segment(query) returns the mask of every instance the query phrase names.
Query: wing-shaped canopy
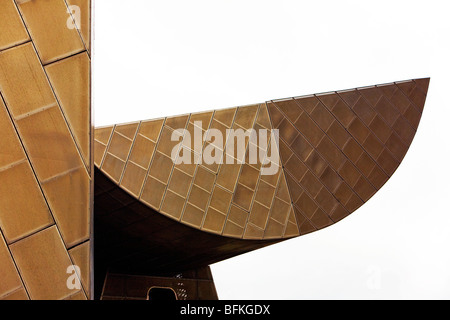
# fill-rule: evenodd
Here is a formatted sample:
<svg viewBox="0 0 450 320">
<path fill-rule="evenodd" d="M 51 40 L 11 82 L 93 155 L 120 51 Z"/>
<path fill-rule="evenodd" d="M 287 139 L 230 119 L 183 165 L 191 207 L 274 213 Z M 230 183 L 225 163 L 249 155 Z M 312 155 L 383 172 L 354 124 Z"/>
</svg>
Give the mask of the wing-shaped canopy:
<svg viewBox="0 0 450 320">
<path fill-rule="evenodd" d="M 230 237 L 248 239 L 278 239 L 298 236 L 329 226 L 353 212 L 371 198 L 393 174 L 406 154 L 418 127 L 425 101 L 429 79 L 417 79 L 376 86 L 273 101 L 249 106 L 99 128 L 95 131 L 95 163 L 98 168 L 123 189 L 156 211 L 180 222 L 204 231 Z M 247 136 L 242 155 L 238 154 L 239 141 L 227 129 L 254 129 L 257 134 L 260 129 L 279 129 L 279 161 L 274 174 L 264 175 L 261 168 L 270 166 L 258 157 L 257 163 L 248 163 L 253 143 Z M 214 148 L 222 163 L 206 164 L 206 157 Z M 222 134 L 222 140 L 208 142 L 208 133 L 217 128 Z M 173 150 L 178 150 L 176 156 L 191 160 L 191 164 L 175 164 L 172 158 Z M 199 149 L 193 136 L 200 134 L 203 139 Z M 278 153 L 276 146 L 269 143 L 264 149 Z M 183 135 L 184 140 L 180 137 L 173 141 L 173 136 Z M 181 129 L 186 129 L 185 133 L 176 133 Z M 234 149 L 228 148 L 234 141 Z"/>
</svg>

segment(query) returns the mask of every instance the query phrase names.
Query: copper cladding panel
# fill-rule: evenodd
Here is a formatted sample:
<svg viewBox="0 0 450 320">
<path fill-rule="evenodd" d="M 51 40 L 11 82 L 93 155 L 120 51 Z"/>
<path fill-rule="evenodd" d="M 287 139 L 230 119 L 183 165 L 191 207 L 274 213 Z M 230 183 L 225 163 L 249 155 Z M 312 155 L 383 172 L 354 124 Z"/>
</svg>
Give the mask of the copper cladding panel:
<svg viewBox="0 0 450 320">
<path fill-rule="evenodd" d="M 145 122 L 146 132 L 152 132 L 150 137 L 142 130 L 144 122 L 128 124 L 138 130 L 126 135 L 117 130 L 124 125 L 98 129 L 98 134 L 109 132 L 109 138 L 103 135 L 95 142 L 103 147 L 95 150 L 99 168 L 122 188 L 153 209 L 179 222 L 204 231 L 228 237 L 257 240 L 290 238 L 327 227 L 347 216 L 369 200 L 393 174 L 407 152 L 417 129 L 425 101 L 429 79 L 416 79 L 376 86 L 266 102 L 262 104 L 181 116 Z M 243 153 L 239 154 L 236 149 L 226 149 L 232 139 L 227 134 L 227 129 L 279 130 L 279 148 L 272 148 L 272 152 L 278 152 L 281 160 L 279 171 L 272 175 L 261 175 L 261 162 L 249 164 L 249 151 L 253 144 L 246 139 Z M 194 163 L 203 153 L 215 148 L 224 163 Z M 174 164 L 170 156 L 175 147 L 180 155 L 188 154 L 193 164 Z M 206 141 L 213 128 L 222 133 L 222 141 Z M 204 135 L 203 145 L 194 145 L 191 139 L 196 132 Z M 232 164 L 226 163 L 227 156 L 235 160 Z M 186 129 L 183 137 L 176 129 Z M 203 119 L 200 127 L 197 119 Z"/>
<path fill-rule="evenodd" d="M 0 158 L 1 191 L 0 196 L 0 268 L 7 273 L 0 282 L 0 300 L 45 299 L 87 299 L 91 294 L 91 241 L 91 190 L 93 186 L 91 152 L 90 57 L 85 44 L 89 45 L 90 23 L 90 0 L 67 2 L 63 0 L 41 1 L 24 1 L 0 0 L 0 27 L 2 31 L 0 39 L 0 132 L 2 136 Z M 68 5 L 81 7 L 82 24 L 78 29 Z M 74 283 L 82 285 L 67 286 L 68 280 L 72 274 Z M 68 273 L 68 267 L 79 266 L 79 272 L 75 269 Z"/>
</svg>

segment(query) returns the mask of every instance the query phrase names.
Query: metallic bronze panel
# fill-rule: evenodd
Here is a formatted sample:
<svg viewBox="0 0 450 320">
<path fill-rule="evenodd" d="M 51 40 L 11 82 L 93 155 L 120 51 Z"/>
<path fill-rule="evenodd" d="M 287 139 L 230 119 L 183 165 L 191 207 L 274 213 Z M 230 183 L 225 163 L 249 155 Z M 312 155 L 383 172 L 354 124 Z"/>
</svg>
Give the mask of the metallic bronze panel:
<svg viewBox="0 0 450 320">
<path fill-rule="evenodd" d="M 29 1 L 19 0 L 17 3 L 31 37 L 36 46 L 40 57 L 43 64 L 47 64 L 82 51 L 86 50 L 81 38 L 73 17 L 64 0 L 42 1 Z"/>
<path fill-rule="evenodd" d="M 111 153 L 134 168 L 140 165 L 135 188 L 130 187 L 134 179 L 121 180 L 114 178 L 119 185 L 147 203 L 153 208 L 181 222 L 208 232 L 246 239 L 278 239 L 300 235 L 326 227 L 340 220 L 358 208 L 374 195 L 395 171 L 405 154 L 416 130 L 426 95 L 422 89 L 428 87 L 427 80 L 419 79 L 377 86 L 271 101 L 267 103 L 168 118 L 140 124 L 139 134 L 131 142 L 133 134 L 123 135 L 122 141 L 113 135 L 109 149 Z M 263 151 L 246 137 L 243 145 L 245 152 L 237 157 L 238 144 L 234 137 L 228 135 L 228 128 L 245 130 L 278 129 L 280 139 L 279 150 L 274 146 L 272 152 L 280 152 L 279 171 L 272 175 L 261 175 L 262 159 L 253 164 L 249 163 L 250 146 Z M 200 163 L 172 165 L 171 152 L 178 142 L 170 141 L 174 130 L 187 128 L 191 139 L 181 141 L 181 132 L 176 134 L 183 145 L 181 149 Z M 200 131 L 206 138 L 202 148 L 204 153 L 214 149 L 225 162 L 220 164 L 201 163 L 203 159 L 197 152 L 193 143 L 196 121 L 202 121 Z M 105 160 L 101 169 L 108 175 L 119 176 L 123 166 L 105 166 L 111 159 Z M 222 133 L 223 140 L 210 140 L 210 129 L 216 129 Z M 138 195 L 148 162 L 150 165 L 142 194 Z M 148 131 L 146 142 L 139 136 L 145 123 Z M 136 145 L 136 152 L 131 152 L 132 156 L 128 158 L 130 145 Z M 226 149 L 234 141 L 234 149 Z M 234 164 L 226 163 L 226 159 L 233 160 Z M 103 148 L 99 148 L 99 154 L 104 153 Z M 155 142 L 150 147 L 149 141 Z"/>
<path fill-rule="evenodd" d="M 90 137 L 91 121 L 90 98 L 90 61 L 88 53 L 84 52 L 74 56 L 52 64 L 45 67 L 47 73 L 51 84 L 59 101 L 81 153 L 85 164 L 89 169 L 90 163 Z"/>
<path fill-rule="evenodd" d="M 31 299 L 37 300 L 60 299 L 65 298 L 74 293 L 66 286 L 68 275 L 66 272 L 68 267 L 73 266 L 68 253 L 58 233 L 57 228 L 53 226 L 29 237 L 10 246 L 13 257 L 17 264 L 18 268 Z"/>
<path fill-rule="evenodd" d="M 77 28 L 72 28 L 74 19 L 64 0 L 46 1 L 23 1 L 1 0 L 0 5 L 0 99 L 0 173 L 1 177 L 0 216 L 0 260 L 2 275 L 0 282 L 0 299 L 11 300 L 44 299 L 87 299 L 91 294 L 90 274 L 92 270 L 91 259 L 91 228 L 93 191 L 93 182 L 90 170 L 93 166 L 91 135 L 92 131 L 90 97 L 90 56 L 82 42 Z M 70 274 L 66 271 L 75 263 L 79 263 L 83 286 L 71 288 L 67 285 Z M 88 37 L 90 33 L 90 1 L 84 0 L 82 4 L 77 1 L 88 18 L 83 20 L 83 33 Z M 105 152 L 110 139 L 102 136 L 100 129 L 98 146 Z M 95 161 L 100 165 L 103 159 L 102 153 Z M 75 274 L 73 279 L 79 280 L 79 274 Z M 74 259 L 69 255 L 69 251 L 74 252 Z M 5 242 L 7 251 L 2 250 Z"/>
<path fill-rule="evenodd" d="M 14 0 L 0 0 L 0 30 L 3 30 L 0 34 L 0 51 L 8 48 L 25 42 L 29 40 L 28 34 L 21 19 L 18 11 L 15 5 Z"/>
</svg>

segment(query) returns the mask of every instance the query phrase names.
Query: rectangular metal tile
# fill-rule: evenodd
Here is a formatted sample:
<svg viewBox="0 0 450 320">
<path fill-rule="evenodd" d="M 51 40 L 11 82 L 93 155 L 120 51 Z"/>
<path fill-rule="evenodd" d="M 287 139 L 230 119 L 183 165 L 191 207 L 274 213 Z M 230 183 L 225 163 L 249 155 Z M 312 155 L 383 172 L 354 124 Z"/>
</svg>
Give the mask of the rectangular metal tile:
<svg viewBox="0 0 450 320">
<path fill-rule="evenodd" d="M 149 174 L 153 177 L 161 181 L 166 184 L 168 183 L 168 180 L 172 170 L 173 166 L 173 162 L 171 158 L 166 156 L 158 151 L 156 151 L 152 161 L 152 163 L 150 167 Z"/>
<path fill-rule="evenodd" d="M 22 287 L 12 292 L 7 294 L 6 296 L 0 297 L 0 300 L 7 301 L 20 301 L 29 300 L 28 296 L 25 289 Z"/>
<path fill-rule="evenodd" d="M 164 193 L 166 189 L 166 185 L 163 183 L 149 176 L 143 189 L 141 197 L 141 200 L 147 203 L 153 207 L 154 208 L 159 209 Z"/>
<path fill-rule="evenodd" d="M 0 34 L 0 50 L 1 50 L 20 44 L 29 40 L 29 37 L 24 25 L 15 5 L 14 0 L 0 0 L 0 30 L 3 30 Z"/>
<path fill-rule="evenodd" d="M 87 298 L 83 291 L 80 291 L 64 299 L 65 300 L 82 301 L 87 300 Z"/>
<path fill-rule="evenodd" d="M 345 208 L 350 212 L 352 212 L 354 211 L 363 205 L 364 203 L 361 199 L 356 193 L 352 193 L 352 194 L 348 200 L 345 204 Z"/>
<path fill-rule="evenodd" d="M 237 109 L 238 108 L 231 108 L 227 109 L 219 110 L 215 111 L 213 119 L 214 119 L 220 122 L 229 128 L 231 128 L 232 124 L 234 120 Z"/>
<path fill-rule="evenodd" d="M 10 243 L 31 234 L 48 226 L 54 223 L 51 215 L 34 175 L 28 162 L 26 161 L 6 170 L 0 171 L 0 225 L 8 242 Z"/>
<path fill-rule="evenodd" d="M 129 160 L 147 169 L 148 169 L 149 165 L 155 149 L 155 142 L 152 141 L 139 134 L 138 134 L 135 139 L 129 158 Z"/>
<path fill-rule="evenodd" d="M 5 295 L 21 287 L 22 287 L 22 283 L 7 246 L 1 234 L 0 235 L 0 268 L 2 275 L 0 283 L 0 300 Z"/>
<path fill-rule="evenodd" d="M 376 115 L 376 113 L 368 103 L 365 99 L 360 96 L 360 97 L 357 101 L 353 106 L 353 110 L 358 117 L 368 126 L 372 121 Z"/>
<path fill-rule="evenodd" d="M 308 194 L 304 193 L 298 198 L 298 199 L 296 203 L 295 202 L 296 205 L 302 212 L 306 217 L 311 218 L 318 208 L 317 204 L 314 201 Z"/>
<path fill-rule="evenodd" d="M 320 177 L 321 182 L 332 192 L 338 187 L 342 180 L 339 176 L 331 167 L 327 167 L 324 171 Z"/>
<path fill-rule="evenodd" d="M 296 99 L 295 99 L 301 107 L 303 109 L 309 114 L 311 114 L 319 102 L 315 95 L 309 95 L 308 96 L 300 97 Z"/>
<path fill-rule="evenodd" d="M 282 224 L 285 225 L 287 221 L 291 207 L 290 205 L 276 197 L 275 198 L 273 202 L 270 214 L 270 218 L 273 219 Z M 281 233 L 278 235 L 280 236 L 283 234 Z"/>
<path fill-rule="evenodd" d="M 161 212 L 170 216 L 178 220 L 181 216 L 186 199 L 175 193 L 169 190 L 168 190 L 165 195 L 162 206 L 161 207 Z"/>
<path fill-rule="evenodd" d="M 275 187 L 277 186 L 279 176 L 281 172 L 281 167 L 275 174 L 271 175 L 261 175 L 260 180 L 261 180 Z"/>
<path fill-rule="evenodd" d="M 311 117 L 318 125 L 323 131 L 327 131 L 330 126 L 335 120 L 333 116 L 326 108 L 326 107 L 322 105 L 324 104 L 318 103 L 311 114 Z"/>
<path fill-rule="evenodd" d="M 220 187 L 216 185 L 212 194 L 209 206 L 212 207 L 221 213 L 225 215 L 227 214 L 232 200 L 233 194 Z"/>
<path fill-rule="evenodd" d="M 211 231 L 212 232 L 221 234 L 224 227 L 225 222 L 226 218 L 226 215 L 225 215 L 211 207 L 209 207 L 202 227 L 203 230 Z"/>
<path fill-rule="evenodd" d="M 246 228 L 244 232 L 244 238 L 247 239 L 262 239 L 264 235 L 264 230 L 250 223 L 249 223 Z"/>
<path fill-rule="evenodd" d="M 85 291 L 89 292 L 90 284 L 90 273 L 91 269 L 90 269 L 91 243 L 88 241 L 73 248 L 69 250 L 69 254 L 74 264 L 80 268 L 80 274 L 79 274 L 82 285 Z M 84 293 L 80 292 L 79 294 L 82 294 L 84 297 Z M 85 296 L 82 300 L 86 299 Z"/>
<path fill-rule="evenodd" d="M 91 0 L 66 0 L 70 10 L 71 10 L 76 24 L 82 37 L 82 39 L 88 51 L 90 51 L 91 35 L 90 37 L 91 32 L 90 28 L 91 22 Z"/>
<path fill-rule="evenodd" d="M 252 201 L 254 192 L 246 187 L 238 183 L 234 194 L 233 203 L 234 203 L 239 206 L 248 211 L 250 210 L 250 208 Z"/>
<path fill-rule="evenodd" d="M 279 129 L 280 137 L 289 145 L 291 145 L 294 140 L 297 136 L 299 134 L 296 128 L 286 119 L 285 119 L 280 122 L 280 123 L 278 127 Z"/>
<path fill-rule="evenodd" d="M 186 128 L 187 122 L 189 118 L 189 115 L 182 115 L 180 116 L 170 117 L 166 119 L 165 126 L 167 126 L 174 130 L 177 130 Z"/>
<path fill-rule="evenodd" d="M 399 164 L 399 163 L 391 154 L 387 149 L 384 149 L 376 160 L 377 162 L 389 176 L 393 176 L 392 175 L 397 168 Z"/>
<path fill-rule="evenodd" d="M 72 132 L 84 158 L 84 162 L 89 168 L 90 160 L 90 143 L 91 119 L 90 96 L 90 59 L 86 53 L 82 53 L 52 64 L 45 68 L 51 84 L 54 90 Z"/>
<path fill-rule="evenodd" d="M 62 299 L 78 291 L 68 288 L 67 283 L 68 277 L 71 275 L 66 272 L 72 263 L 55 226 L 53 226 L 13 244 L 10 248 L 31 299 L 36 300 L 51 300 Z M 72 273 L 75 278 L 79 278 L 76 274 Z"/>
<path fill-rule="evenodd" d="M 408 148 L 396 133 L 392 133 L 388 138 L 385 144 L 386 146 L 389 150 L 399 162 L 401 162 L 406 153 Z"/>
<path fill-rule="evenodd" d="M 363 152 L 364 152 L 360 145 L 352 138 L 351 137 L 346 144 L 343 149 L 343 153 L 355 164 Z"/>
<path fill-rule="evenodd" d="M 312 145 L 316 147 L 322 138 L 324 134 L 320 129 L 312 120 L 306 113 L 303 113 L 296 122 L 295 125 L 297 128 L 301 128 L 301 132 Z"/>
<path fill-rule="evenodd" d="M 143 121 L 140 126 L 139 129 L 139 133 L 148 138 L 154 142 L 157 142 L 161 130 L 164 123 L 164 119 L 158 119 L 160 120 Z"/>
<path fill-rule="evenodd" d="M 305 161 L 313 149 L 313 148 L 310 144 L 302 135 L 298 135 L 296 139 L 293 142 L 291 146 L 296 155 L 303 161 Z M 282 153 L 283 161 L 285 162 L 287 161 L 286 157 L 285 156 L 284 158 Z M 280 143 L 280 147 L 282 145 L 281 141 Z"/>
<path fill-rule="evenodd" d="M 388 177 L 379 166 L 374 166 L 373 170 L 371 172 L 368 176 L 369 181 L 370 181 L 375 188 L 380 189 L 388 179 Z"/>
<path fill-rule="evenodd" d="M 190 192 L 188 200 L 189 202 L 204 211 L 206 210 L 206 207 L 210 197 L 210 194 L 206 191 L 200 188 L 195 185 L 193 185 Z"/>
<path fill-rule="evenodd" d="M 333 141 L 338 147 L 342 149 L 346 143 L 350 138 L 350 134 L 343 127 L 338 121 L 334 121 L 326 132 L 327 134 Z"/>
<path fill-rule="evenodd" d="M 308 157 L 305 162 L 312 172 L 313 172 L 318 176 L 320 176 L 325 168 L 326 168 L 328 164 L 325 161 L 319 154 L 317 151 L 312 151 Z"/>
<path fill-rule="evenodd" d="M 382 96 L 382 94 L 379 89 L 373 86 L 368 88 L 363 88 L 357 89 L 360 94 L 368 101 L 371 106 L 375 106 L 378 102 Z"/>
<path fill-rule="evenodd" d="M 236 114 L 235 120 L 234 122 L 239 125 L 243 128 L 245 129 L 249 129 L 253 127 L 253 125 L 255 118 L 256 117 L 259 105 L 251 105 L 253 106 L 249 106 L 239 107 Z"/>
<path fill-rule="evenodd" d="M 403 117 L 398 117 L 393 126 L 393 130 L 399 135 L 406 144 L 411 144 L 415 134 L 415 130 L 407 120 Z"/>
<path fill-rule="evenodd" d="M 125 169 L 121 183 L 121 186 L 132 194 L 137 197 L 140 195 L 141 188 L 142 188 L 145 177 L 146 177 L 147 171 L 134 163 L 129 161 Z"/>
<path fill-rule="evenodd" d="M 0 170 L 5 167 L 13 163 L 17 162 L 26 158 L 26 156 L 24 152 L 21 144 L 10 118 L 2 99 L 0 97 L 0 137 L 1 135 L 0 144 Z"/>
<path fill-rule="evenodd" d="M 364 175 L 367 177 L 376 165 L 377 165 L 373 159 L 366 153 L 362 153 L 358 160 L 354 163 L 357 167 L 362 173 Z"/>
<path fill-rule="evenodd" d="M 200 127 L 202 130 L 206 130 L 208 129 L 211 122 L 212 116 L 213 116 L 213 112 L 203 112 L 199 113 L 191 114 L 191 116 L 189 120 L 190 123 Z"/>
<path fill-rule="evenodd" d="M 204 216 L 204 211 L 203 211 L 196 207 L 188 203 L 183 214 L 182 221 L 188 224 L 198 228 L 201 226 Z"/>
<path fill-rule="evenodd" d="M 281 238 L 283 234 L 285 227 L 286 226 L 278 222 L 271 218 L 270 218 L 267 224 L 266 231 L 265 229 L 264 235 L 264 239 L 266 239 Z"/>
<path fill-rule="evenodd" d="M 252 190 L 255 190 L 259 177 L 260 173 L 259 170 L 255 169 L 255 168 L 247 164 L 243 164 L 242 167 L 238 182 Z"/>
<path fill-rule="evenodd" d="M 315 199 L 317 203 L 320 203 L 321 207 L 328 213 L 332 213 L 334 209 L 338 204 L 338 202 L 333 196 L 326 188 L 322 188 L 318 194 Z"/>
<path fill-rule="evenodd" d="M 257 201 L 265 206 L 270 208 L 275 192 L 275 188 L 269 184 L 263 181 L 259 181 L 258 188 L 255 197 L 255 201 Z"/>
<path fill-rule="evenodd" d="M 281 112 L 293 123 L 295 123 L 295 122 L 302 113 L 303 111 L 299 106 L 294 99 L 289 99 L 279 100 L 273 101 L 274 103 Z"/>
<path fill-rule="evenodd" d="M 382 118 L 386 121 L 389 126 L 392 126 L 393 124 L 400 115 L 400 113 L 383 95 L 378 101 L 374 108 Z"/>
<path fill-rule="evenodd" d="M 358 180 L 361 176 L 361 175 L 354 165 L 349 161 L 347 160 L 341 167 L 338 172 L 341 177 L 346 181 L 351 188 L 354 188 L 355 185 Z"/>
<path fill-rule="evenodd" d="M 370 124 L 369 127 L 381 141 L 381 142 L 386 143 L 387 139 L 388 139 L 392 132 L 392 129 L 382 120 L 380 116 L 376 115 Z"/>
<path fill-rule="evenodd" d="M 352 195 L 354 195 L 354 193 L 347 184 L 343 181 L 340 184 L 333 193 L 336 198 L 340 203 L 345 205 Z"/>
<path fill-rule="evenodd" d="M 176 168 L 173 171 L 168 188 L 170 190 L 185 198 L 186 198 L 193 180 L 191 176 Z"/>
<path fill-rule="evenodd" d="M 21 12 L 28 30 L 36 46 L 43 64 L 49 63 L 85 50 L 84 46 L 73 19 L 64 0 L 40 1 L 23 1 L 18 1 L 18 7 Z"/>
<path fill-rule="evenodd" d="M 94 156 L 94 163 L 97 167 L 101 167 L 101 166 L 104 156 L 106 150 L 106 146 L 96 140 L 94 140 L 94 151 L 95 149 Z"/>
<path fill-rule="evenodd" d="M 322 185 L 318 179 L 309 171 L 307 172 L 306 172 L 301 181 L 301 185 L 307 190 L 308 190 L 312 197 L 315 197 L 322 187 Z"/>
<path fill-rule="evenodd" d="M 295 181 L 300 181 L 304 175 L 308 170 L 306 166 L 297 156 L 293 155 L 285 164 L 285 169 L 297 180 Z"/>
<path fill-rule="evenodd" d="M 324 137 L 319 144 L 317 149 L 320 153 L 331 166 L 336 170 L 338 170 L 341 165 L 345 162 L 345 157 L 342 152 L 327 136 L 324 136 Z"/>
<path fill-rule="evenodd" d="M 300 235 L 303 235 L 314 231 L 317 230 L 306 217 L 304 217 L 302 213 L 297 209 L 299 208 L 294 207 L 294 209 L 295 215 L 297 220 L 300 233 Z"/>
<path fill-rule="evenodd" d="M 263 206 L 257 202 L 254 202 L 252 209 L 249 216 L 249 222 L 258 227 L 264 230 L 269 216 L 269 210 L 267 207 Z"/>
<path fill-rule="evenodd" d="M 119 183 L 123 173 L 123 171 L 125 167 L 126 162 L 120 159 L 115 156 L 108 153 L 105 157 L 104 161 L 103 162 L 102 169 L 111 179 L 117 183 Z"/>
<path fill-rule="evenodd" d="M 183 162 L 179 164 L 176 164 L 175 167 L 176 168 L 186 173 L 191 176 L 193 176 L 195 172 L 197 165 L 196 163 L 201 161 L 200 156 L 200 155 L 191 150 L 186 148 L 181 148 L 180 153 L 184 158 L 184 154 L 186 154 L 186 158 L 187 158 L 189 163 Z"/>
<path fill-rule="evenodd" d="M 346 129 L 355 117 L 354 113 L 350 110 L 350 109 L 341 99 L 337 100 L 336 104 L 330 108 L 329 109 L 339 121 Z"/>
<path fill-rule="evenodd" d="M 88 239 L 90 234 L 90 179 L 84 167 L 78 169 L 41 184 L 63 239 L 68 248 Z"/>
<path fill-rule="evenodd" d="M 112 131 L 113 133 L 114 126 L 108 126 L 110 127 L 96 128 L 95 127 L 94 138 L 94 139 L 100 142 L 105 145 L 108 145 L 109 142 L 111 137 Z"/>
<path fill-rule="evenodd" d="M 51 177 L 81 166 L 83 165 L 81 159 L 63 116 L 59 108 L 56 106 L 17 121 L 16 121 L 19 133 L 21 137 L 29 157 L 40 181 L 43 181 Z"/>
<path fill-rule="evenodd" d="M 114 132 L 111 139 L 108 150 L 108 154 L 109 153 L 122 160 L 123 161 L 127 161 L 132 144 L 132 140 L 124 136 L 117 132 Z"/>
<path fill-rule="evenodd" d="M 196 173 L 194 181 L 194 184 L 209 192 L 211 192 L 217 176 L 210 171 L 201 166 L 199 166 Z M 223 167 L 227 165 L 222 165 L 222 167 Z"/>
<path fill-rule="evenodd" d="M 267 101 L 268 112 L 269 110 L 270 117 L 271 123 L 272 121 L 273 128 L 278 128 L 279 125 L 281 121 L 285 118 L 283 114 L 281 112 L 275 105 L 274 103 L 268 102 Z"/>
<path fill-rule="evenodd" d="M 260 107 L 256 121 L 258 124 L 267 129 L 271 129 L 272 127 L 269 116 L 266 104 L 261 104 Z"/>
<path fill-rule="evenodd" d="M 372 133 L 368 135 L 368 136 L 362 145 L 362 146 L 365 150 L 372 158 L 376 159 L 384 148 L 383 144 L 377 139 L 373 133 Z"/>
<path fill-rule="evenodd" d="M 138 128 L 140 123 L 138 122 L 133 122 L 135 123 L 131 123 L 118 125 L 115 126 L 114 131 L 131 140 L 135 140 L 134 139 L 136 135 L 136 132 Z"/>
<path fill-rule="evenodd" d="M 367 137 L 370 133 L 370 131 L 363 123 L 359 118 L 355 118 L 352 122 L 348 128 L 348 130 L 353 137 L 361 144 L 363 144 Z"/>
<path fill-rule="evenodd" d="M 376 190 L 368 181 L 368 180 L 363 177 L 360 177 L 355 186 L 355 190 L 359 196 L 360 196 L 363 201 L 367 201 L 375 194 Z"/>
<path fill-rule="evenodd" d="M 173 149 L 181 142 L 181 136 L 182 138 L 181 132 L 177 132 L 173 130 L 166 126 L 164 126 L 162 130 L 160 139 L 157 148 L 157 150 L 168 157 L 171 157 Z M 172 138 L 178 140 L 173 141 Z"/>
<path fill-rule="evenodd" d="M 45 107 L 55 105 L 56 101 L 40 62 L 31 43 L 27 43 L 7 50 L 0 53 L 0 87 L 8 107 L 13 117 L 17 117 Z"/>
<path fill-rule="evenodd" d="M 246 224 L 248 215 L 248 212 L 247 212 L 240 208 L 234 205 L 231 205 L 228 215 L 228 220 L 241 227 L 242 228 L 244 228 Z"/>
<path fill-rule="evenodd" d="M 328 216 L 325 212 L 319 209 L 319 211 L 318 209 L 312 218 L 311 217 L 311 222 L 316 228 L 321 229 L 332 224 L 333 222 Z"/>
</svg>

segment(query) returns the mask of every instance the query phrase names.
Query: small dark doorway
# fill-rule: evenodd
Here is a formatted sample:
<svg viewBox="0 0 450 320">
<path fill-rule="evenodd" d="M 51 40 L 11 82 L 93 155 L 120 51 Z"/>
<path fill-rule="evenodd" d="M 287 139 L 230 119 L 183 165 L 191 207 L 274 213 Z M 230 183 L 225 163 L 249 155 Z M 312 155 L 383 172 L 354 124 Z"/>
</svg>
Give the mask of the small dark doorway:
<svg viewBox="0 0 450 320">
<path fill-rule="evenodd" d="M 177 297 L 175 292 L 173 289 L 164 287 L 151 287 L 148 292 L 147 299 L 147 300 L 160 301 L 173 301 L 177 300 Z"/>
</svg>

